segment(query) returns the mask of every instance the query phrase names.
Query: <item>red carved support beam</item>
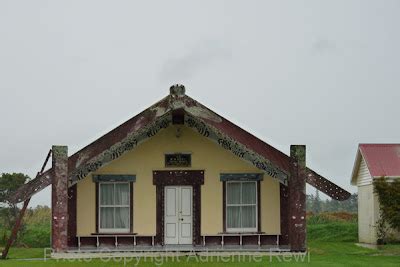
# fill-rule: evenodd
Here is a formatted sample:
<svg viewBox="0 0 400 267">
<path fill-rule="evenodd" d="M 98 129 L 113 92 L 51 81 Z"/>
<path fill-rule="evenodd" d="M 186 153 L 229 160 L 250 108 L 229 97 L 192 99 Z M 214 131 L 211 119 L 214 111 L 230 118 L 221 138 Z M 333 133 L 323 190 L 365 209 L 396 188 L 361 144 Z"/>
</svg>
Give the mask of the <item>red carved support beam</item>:
<svg viewBox="0 0 400 267">
<path fill-rule="evenodd" d="M 52 151 L 53 151 L 52 164 L 53 175 L 52 188 L 52 247 L 54 252 L 61 252 L 65 251 L 68 247 L 68 155 L 68 151 L 67 146 L 53 146 Z"/>
<path fill-rule="evenodd" d="M 303 145 L 291 145 L 290 154 L 292 160 L 291 167 L 291 175 L 288 183 L 289 193 L 289 216 L 288 220 L 289 226 L 289 242 L 291 251 L 306 251 L 306 176 L 305 172 L 306 166 L 306 147 Z"/>
</svg>

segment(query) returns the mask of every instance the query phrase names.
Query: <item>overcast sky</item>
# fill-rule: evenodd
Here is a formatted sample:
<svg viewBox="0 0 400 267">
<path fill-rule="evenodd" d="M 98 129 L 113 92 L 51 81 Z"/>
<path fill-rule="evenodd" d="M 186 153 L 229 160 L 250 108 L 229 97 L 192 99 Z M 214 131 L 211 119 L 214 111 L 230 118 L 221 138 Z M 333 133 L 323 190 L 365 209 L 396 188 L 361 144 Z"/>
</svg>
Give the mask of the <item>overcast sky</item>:
<svg viewBox="0 0 400 267">
<path fill-rule="evenodd" d="M 70 154 L 81 148 L 168 94 L 169 86 L 176 83 L 185 84 L 187 94 L 284 152 L 289 153 L 290 144 L 307 144 L 307 165 L 352 193 L 357 189 L 349 184 L 358 142 L 399 142 L 400 56 L 400 1 L 215 1 L 158 1 L 62 1 L 2 1 L 0 6 L 0 172 L 24 172 L 34 177 L 52 144 L 68 145 Z M 32 198 L 32 205 L 50 204 L 50 192 L 49 188 Z M 315 193 L 310 186 L 307 193 Z"/>
</svg>

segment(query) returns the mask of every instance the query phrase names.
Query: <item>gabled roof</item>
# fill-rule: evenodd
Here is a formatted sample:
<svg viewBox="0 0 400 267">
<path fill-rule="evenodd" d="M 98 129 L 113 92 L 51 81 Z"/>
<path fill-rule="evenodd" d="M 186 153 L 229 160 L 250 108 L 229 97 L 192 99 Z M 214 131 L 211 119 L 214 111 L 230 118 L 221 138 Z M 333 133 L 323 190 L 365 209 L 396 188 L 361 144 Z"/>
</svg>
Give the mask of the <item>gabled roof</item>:
<svg viewBox="0 0 400 267">
<path fill-rule="evenodd" d="M 357 152 L 356 160 L 353 168 L 352 179 L 352 184 L 355 184 L 357 173 L 361 159 L 361 157 L 364 158 L 371 176 L 375 178 L 382 177 L 400 177 L 400 144 L 359 144 Z"/>
<path fill-rule="evenodd" d="M 292 158 L 249 133 L 185 94 L 183 86 L 173 86 L 169 95 L 150 107 L 69 157 L 68 162 L 68 179 L 71 186 L 91 173 L 104 166 L 158 133 L 161 129 L 166 128 L 173 123 L 182 123 L 244 160 L 276 179 L 283 184 L 287 184 L 289 177 L 290 167 L 293 162 Z M 334 184 L 315 172 L 307 168 L 306 173 L 308 183 L 332 197 L 339 200 L 347 199 L 351 194 Z M 10 199 L 14 202 L 21 202 L 51 184 L 52 169 L 21 187 Z"/>
</svg>

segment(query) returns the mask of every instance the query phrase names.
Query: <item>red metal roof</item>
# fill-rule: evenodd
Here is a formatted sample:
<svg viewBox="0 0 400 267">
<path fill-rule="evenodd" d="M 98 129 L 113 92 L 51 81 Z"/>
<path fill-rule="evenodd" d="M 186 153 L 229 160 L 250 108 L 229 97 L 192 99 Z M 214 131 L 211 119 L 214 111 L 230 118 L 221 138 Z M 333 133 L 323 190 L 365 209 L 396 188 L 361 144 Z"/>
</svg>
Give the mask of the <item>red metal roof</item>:
<svg viewBox="0 0 400 267">
<path fill-rule="evenodd" d="M 373 177 L 379 177 L 383 176 L 394 177 L 400 177 L 400 144 L 360 144 L 359 147 L 361 153 L 367 164 L 368 168 L 370 172 Z"/>
</svg>

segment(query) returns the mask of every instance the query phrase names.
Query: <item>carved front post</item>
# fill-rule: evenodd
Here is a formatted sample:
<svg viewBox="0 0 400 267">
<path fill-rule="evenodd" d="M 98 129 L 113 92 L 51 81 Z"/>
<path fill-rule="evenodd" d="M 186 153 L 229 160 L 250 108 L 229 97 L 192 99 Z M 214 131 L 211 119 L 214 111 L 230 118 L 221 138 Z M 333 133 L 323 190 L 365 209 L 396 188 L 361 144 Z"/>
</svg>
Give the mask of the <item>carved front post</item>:
<svg viewBox="0 0 400 267">
<path fill-rule="evenodd" d="M 289 225 L 289 233 L 290 247 L 291 251 L 306 251 L 306 179 L 305 175 L 306 165 L 306 149 L 305 145 L 291 145 L 290 153 L 292 166 L 288 185 L 289 189 L 289 217 L 288 221 Z"/>
<path fill-rule="evenodd" d="M 54 252 L 62 252 L 67 250 L 68 246 L 68 180 L 67 176 L 68 172 L 68 150 L 67 146 L 52 146 L 52 166 L 53 170 L 52 189 L 52 248 Z"/>
</svg>

